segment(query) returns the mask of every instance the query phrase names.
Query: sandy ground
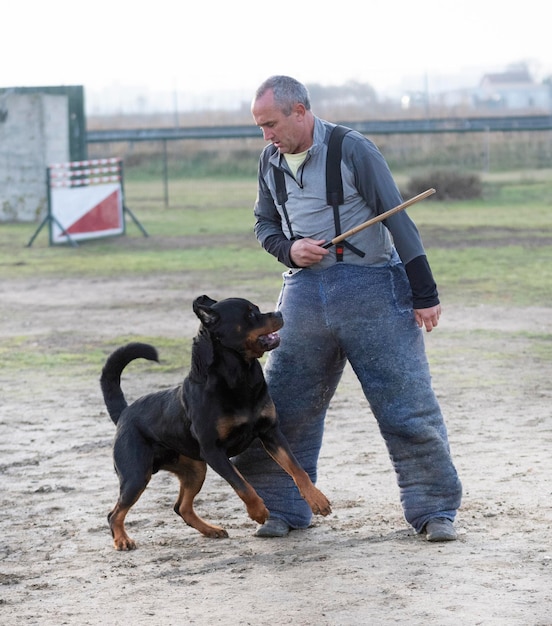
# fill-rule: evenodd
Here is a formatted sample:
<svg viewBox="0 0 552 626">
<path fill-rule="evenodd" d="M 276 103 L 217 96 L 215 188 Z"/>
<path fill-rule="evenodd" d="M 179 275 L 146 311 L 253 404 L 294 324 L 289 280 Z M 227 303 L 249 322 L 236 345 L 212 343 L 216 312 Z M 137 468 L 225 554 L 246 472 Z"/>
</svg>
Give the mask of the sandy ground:
<svg viewBox="0 0 552 626">
<path fill-rule="evenodd" d="M 255 527 L 235 494 L 212 470 L 197 501 L 198 513 L 229 530 L 230 539 L 210 541 L 184 525 L 171 509 L 178 489 L 175 479 L 167 473 L 157 474 L 127 520 L 129 531 L 139 545 L 135 552 L 114 552 L 105 516 L 115 502 L 118 487 L 111 460 L 112 425 L 103 406 L 97 381 L 103 360 L 98 359 L 97 377 L 72 377 L 70 366 L 61 380 L 44 368 L 23 379 L 0 367 L 0 470 L 2 474 L 0 560 L 0 623 L 7 625 L 153 624 L 236 625 L 288 624 L 298 626 L 406 624 L 526 626 L 552 624 L 552 406 L 550 350 L 540 350 L 552 332 L 552 310 L 479 307 L 446 310 L 439 329 L 426 337 L 436 390 L 446 417 L 454 458 L 464 485 L 465 496 L 457 522 L 459 541 L 448 544 L 430 544 L 412 532 L 404 521 L 389 460 L 366 403 L 351 372 L 347 372 L 329 411 L 318 485 L 331 498 L 334 514 L 284 539 L 264 540 L 253 537 Z M 77 354 L 87 341 L 134 334 L 169 336 L 190 342 L 198 326 L 191 309 L 191 299 L 204 292 L 218 299 L 230 295 L 248 296 L 268 311 L 274 302 L 259 302 L 252 283 L 238 293 L 163 276 L 154 280 L 115 281 L 71 280 L 41 281 L 31 279 L 0 282 L 0 342 L 22 336 L 36 338 L 37 351 L 64 341 Z M 178 383 L 189 363 L 175 363 L 175 373 L 156 373 L 155 366 L 127 372 L 122 383 L 128 398 Z"/>
</svg>

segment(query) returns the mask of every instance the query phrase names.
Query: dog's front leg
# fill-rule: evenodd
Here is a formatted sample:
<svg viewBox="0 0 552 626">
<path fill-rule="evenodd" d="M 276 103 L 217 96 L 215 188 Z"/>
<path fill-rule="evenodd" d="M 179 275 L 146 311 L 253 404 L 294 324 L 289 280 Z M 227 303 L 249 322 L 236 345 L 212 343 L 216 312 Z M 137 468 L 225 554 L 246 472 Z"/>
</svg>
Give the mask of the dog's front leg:
<svg viewBox="0 0 552 626">
<path fill-rule="evenodd" d="M 244 478 L 231 461 L 227 457 L 225 452 L 217 448 L 213 448 L 206 450 L 202 448 L 202 454 L 204 459 L 210 467 L 228 482 L 245 504 L 249 517 L 262 525 L 269 517 L 269 512 L 262 499 L 248 482 Z"/>
<path fill-rule="evenodd" d="M 293 479 L 302 497 L 306 500 L 314 514 L 319 514 L 325 516 L 331 513 L 331 505 L 328 499 L 312 482 L 306 471 L 301 467 L 290 448 L 286 439 L 276 423 L 271 428 L 261 434 L 260 439 L 266 451 Z"/>
</svg>

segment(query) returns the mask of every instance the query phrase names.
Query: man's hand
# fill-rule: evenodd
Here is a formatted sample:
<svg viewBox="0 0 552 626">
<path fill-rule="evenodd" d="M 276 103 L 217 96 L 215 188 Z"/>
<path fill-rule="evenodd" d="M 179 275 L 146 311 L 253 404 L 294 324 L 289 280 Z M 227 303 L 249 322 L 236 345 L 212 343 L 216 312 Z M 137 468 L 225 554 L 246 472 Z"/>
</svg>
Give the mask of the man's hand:
<svg viewBox="0 0 552 626">
<path fill-rule="evenodd" d="M 441 306 L 440 304 L 430 308 L 420 309 L 414 309 L 415 318 L 417 323 L 420 328 L 425 326 L 427 332 L 431 332 L 433 328 L 437 327 L 441 312 Z"/>
<path fill-rule="evenodd" d="M 290 255 L 293 262 L 299 267 L 307 267 L 317 263 L 322 260 L 323 257 L 329 253 L 329 250 L 321 247 L 325 240 L 316 240 L 308 238 L 303 238 L 295 241 L 292 245 L 290 251 Z"/>
</svg>

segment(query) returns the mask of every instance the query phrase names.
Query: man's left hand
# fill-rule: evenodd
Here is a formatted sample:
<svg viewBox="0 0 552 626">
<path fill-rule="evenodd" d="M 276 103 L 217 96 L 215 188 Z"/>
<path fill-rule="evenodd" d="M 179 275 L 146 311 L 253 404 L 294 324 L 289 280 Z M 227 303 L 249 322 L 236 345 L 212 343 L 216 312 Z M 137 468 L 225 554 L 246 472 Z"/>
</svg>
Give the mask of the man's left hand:
<svg viewBox="0 0 552 626">
<path fill-rule="evenodd" d="M 414 311 L 416 322 L 420 328 L 424 326 L 427 332 L 431 332 L 438 324 L 441 313 L 441 306 L 440 304 L 430 308 L 420 309 L 415 309 Z"/>
</svg>

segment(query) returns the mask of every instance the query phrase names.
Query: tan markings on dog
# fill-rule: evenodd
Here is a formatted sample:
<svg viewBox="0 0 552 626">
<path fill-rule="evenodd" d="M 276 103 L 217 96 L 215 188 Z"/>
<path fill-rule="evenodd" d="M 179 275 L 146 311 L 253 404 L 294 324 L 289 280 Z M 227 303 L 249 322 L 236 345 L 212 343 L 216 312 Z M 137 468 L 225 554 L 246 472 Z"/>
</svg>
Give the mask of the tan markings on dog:
<svg viewBox="0 0 552 626">
<path fill-rule="evenodd" d="M 266 329 L 255 329 L 251 331 L 250 331 L 246 338 L 245 342 L 247 345 L 252 344 L 257 341 L 260 336 L 268 334 L 274 331 L 270 331 Z"/>
<path fill-rule="evenodd" d="M 247 423 L 249 421 L 247 416 L 233 415 L 235 416 L 224 416 L 218 419 L 217 424 L 217 432 L 219 436 L 219 439 L 224 440 L 228 437 L 232 430 L 242 425 Z"/>
<path fill-rule="evenodd" d="M 272 400 L 270 399 L 263 408 L 262 411 L 262 415 L 264 418 L 268 418 L 272 421 L 275 421 L 277 417 L 276 413 L 276 409 L 274 404 Z"/>
<path fill-rule="evenodd" d="M 252 359 L 259 358 L 263 355 L 265 351 L 261 348 L 257 342 L 257 337 L 249 336 L 244 343 L 245 350 L 244 354 L 247 359 Z"/>
<path fill-rule="evenodd" d="M 245 340 L 244 345 L 246 349 L 246 354 L 248 358 L 260 358 L 265 353 L 265 349 L 258 343 L 259 337 L 276 332 L 284 325 L 277 317 L 266 321 L 266 325 L 263 327 L 257 328 L 250 331 Z"/>
</svg>

